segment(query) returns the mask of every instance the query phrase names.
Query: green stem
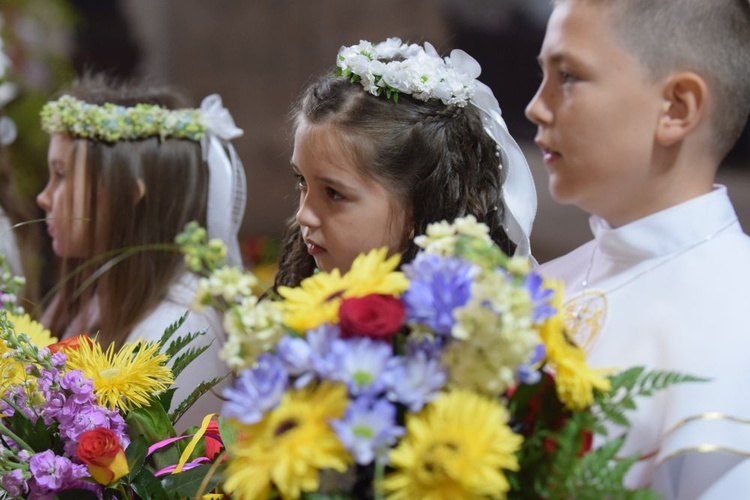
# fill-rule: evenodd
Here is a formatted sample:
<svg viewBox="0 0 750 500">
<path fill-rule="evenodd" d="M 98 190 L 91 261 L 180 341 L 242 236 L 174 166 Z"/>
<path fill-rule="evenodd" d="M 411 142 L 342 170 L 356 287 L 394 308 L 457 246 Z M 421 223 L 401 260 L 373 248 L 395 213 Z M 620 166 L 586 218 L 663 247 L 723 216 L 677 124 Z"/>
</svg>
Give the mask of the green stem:
<svg viewBox="0 0 750 500">
<path fill-rule="evenodd" d="M 3 424 L 0 422 L 0 432 L 5 435 L 9 437 L 14 441 L 21 447 L 27 451 L 33 454 L 35 453 L 35 450 Z"/>
</svg>

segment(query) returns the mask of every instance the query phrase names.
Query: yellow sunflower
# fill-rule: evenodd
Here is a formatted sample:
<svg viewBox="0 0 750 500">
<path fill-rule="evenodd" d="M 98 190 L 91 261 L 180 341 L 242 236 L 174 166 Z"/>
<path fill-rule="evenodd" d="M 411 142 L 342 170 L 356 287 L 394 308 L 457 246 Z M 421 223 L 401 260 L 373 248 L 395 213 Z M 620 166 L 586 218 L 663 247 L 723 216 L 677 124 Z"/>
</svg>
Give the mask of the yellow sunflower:
<svg viewBox="0 0 750 500">
<path fill-rule="evenodd" d="M 555 290 L 553 306 L 558 310 L 557 314 L 547 320 L 539 329 L 540 336 L 545 346 L 547 362 L 556 374 L 556 386 L 558 397 L 570 410 L 578 410 L 587 408 L 593 402 L 594 390 L 606 391 L 610 389 L 611 385 L 603 370 L 595 370 L 587 365 L 585 351 L 576 345 L 569 337 L 565 329 L 564 315 L 562 305 L 563 289 L 562 282 L 551 280 L 546 282 L 546 286 Z"/>
<path fill-rule="evenodd" d="M 32 320 L 28 314 L 18 315 L 7 313 L 7 320 L 15 326 L 13 330 L 17 336 L 23 333 L 29 337 L 32 344 L 40 348 L 45 347 L 57 341 L 44 326 L 37 322 Z M 10 350 L 3 341 L 0 341 L 0 392 L 4 392 L 8 387 L 22 383 L 26 378 L 25 368 L 23 363 L 11 357 L 6 358 L 2 355 Z"/>
<path fill-rule="evenodd" d="M 320 272 L 303 280 L 299 287 L 294 288 L 286 287 L 279 287 L 278 292 L 284 299 L 282 306 L 284 313 L 284 325 L 300 333 L 317 327 L 326 322 L 338 322 L 338 312 L 342 297 L 346 289 L 346 283 L 336 268 L 330 273 Z"/>
<path fill-rule="evenodd" d="M 316 387 L 287 392 L 278 407 L 267 415 L 261 422 L 250 426 L 240 426 L 240 436 L 231 449 L 224 488 L 232 493 L 232 498 L 247 500 L 268 498 L 271 486 L 275 486 L 284 498 L 299 498 L 303 492 L 316 491 L 319 487 L 319 470 L 332 469 L 343 473 L 351 463 L 351 457 L 328 424 L 329 420 L 343 417 L 347 403 L 346 389 L 343 385 L 324 382 Z"/>
<path fill-rule="evenodd" d="M 518 470 L 519 466 L 515 453 L 521 446 L 523 439 L 520 435 L 514 434 L 507 425 L 509 415 L 507 410 L 497 401 L 467 391 L 457 390 L 443 395 L 431 403 L 419 414 L 407 416 L 407 435 L 390 454 L 390 464 L 396 471 L 384 479 L 383 486 L 390 500 L 405 500 L 418 498 L 443 499 L 467 499 L 504 498 L 510 485 L 502 470 Z"/>
<path fill-rule="evenodd" d="M 359 297 L 371 294 L 391 295 L 398 296 L 408 288 L 409 283 L 404 273 L 395 270 L 400 262 L 400 254 L 395 254 L 388 259 L 387 255 L 388 249 L 384 247 L 379 249 L 374 249 L 366 254 L 360 254 L 354 261 L 344 279 L 349 285 L 345 297 Z"/>
<path fill-rule="evenodd" d="M 126 343 L 119 351 L 115 351 L 114 343 L 104 352 L 99 342 L 82 342 L 77 349 L 65 351 L 68 357 L 67 367 L 69 370 L 80 369 L 86 377 L 92 379 L 99 404 L 111 409 L 118 408 L 126 411 L 133 407 L 147 406 L 154 395 L 172 385 L 174 381 L 172 371 L 166 364 L 168 360 L 167 355 L 159 353 L 160 344 L 140 341 Z"/>
</svg>

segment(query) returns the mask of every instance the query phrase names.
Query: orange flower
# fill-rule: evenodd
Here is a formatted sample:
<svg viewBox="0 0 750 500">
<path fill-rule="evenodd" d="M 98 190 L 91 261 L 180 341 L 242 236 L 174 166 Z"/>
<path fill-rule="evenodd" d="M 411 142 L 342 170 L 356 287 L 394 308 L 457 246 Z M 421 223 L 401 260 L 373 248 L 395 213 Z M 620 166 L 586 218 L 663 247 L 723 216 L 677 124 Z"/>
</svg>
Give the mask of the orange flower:
<svg viewBox="0 0 750 500">
<path fill-rule="evenodd" d="M 76 452 L 77 457 L 87 466 L 92 478 L 97 482 L 104 485 L 108 485 L 118 480 L 129 472 L 127 460 L 119 439 L 112 430 L 104 428 L 95 428 L 81 434 Z"/>
<path fill-rule="evenodd" d="M 61 350 L 65 351 L 68 350 L 75 350 L 79 348 L 81 342 L 85 342 L 92 346 L 93 340 L 85 333 L 73 337 L 69 338 L 49 345 L 48 348 L 51 354 L 54 354 Z"/>
</svg>

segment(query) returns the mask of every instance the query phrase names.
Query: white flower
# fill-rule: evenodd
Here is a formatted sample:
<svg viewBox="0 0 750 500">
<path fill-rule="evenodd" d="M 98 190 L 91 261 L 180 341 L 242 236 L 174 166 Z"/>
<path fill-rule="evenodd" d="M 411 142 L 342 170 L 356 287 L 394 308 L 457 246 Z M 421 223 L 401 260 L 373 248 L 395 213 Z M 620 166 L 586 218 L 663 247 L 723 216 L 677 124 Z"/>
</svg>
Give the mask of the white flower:
<svg viewBox="0 0 750 500">
<path fill-rule="evenodd" d="M 401 39 L 397 38 L 388 38 L 386 41 L 378 43 L 375 47 L 373 56 L 378 59 L 394 59 L 396 56 L 401 55 L 403 45 Z"/>
<path fill-rule="evenodd" d="M 456 234 L 459 234 L 476 237 L 484 240 L 487 242 L 491 242 L 491 238 L 489 236 L 489 229 L 487 225 L 477 222 L 476 218 L 472 215 L 468 215 L 468 216 L 456 219 L 453 224 Z"/>
<path fill-rule="evenodd" d="M 273 349 L 285 332 L 282 323 L 283 316 L 279 302 L 266 300 L 259 302 L 256 296 L 250 296 L 244 298 L 239 305 L 227 311 L 224 320 L 224 327 L 228 335 L 227 341 L 220 352 L 220 358 L 225 361 L 230 368 L 236 371 L 252 366 L 258 356 Z"/>
<path fill-rule="evenodd" d="M 410 95 L 419 100 L 439 99 L 446 105 L 465 106 L 474 94 L 475 78 L 480 70 L 478 63 L 465 53 L 452 54 L 452 58 L 442 59 L 431 44 L 425 42 L 424 47 L 415 44 L 405 45 L 397 38 L 390 38 L 374 46 L 370 42 L 362 41 L 357 45 L 340 48 L 336 64 L 344 74 L 352 74 L 358 76 L 361 84 L 367 91 L 375 95 L 388 94 L 393 91 Z M 467 68 L 468 73 L 460 68 Z"/>
</svg>

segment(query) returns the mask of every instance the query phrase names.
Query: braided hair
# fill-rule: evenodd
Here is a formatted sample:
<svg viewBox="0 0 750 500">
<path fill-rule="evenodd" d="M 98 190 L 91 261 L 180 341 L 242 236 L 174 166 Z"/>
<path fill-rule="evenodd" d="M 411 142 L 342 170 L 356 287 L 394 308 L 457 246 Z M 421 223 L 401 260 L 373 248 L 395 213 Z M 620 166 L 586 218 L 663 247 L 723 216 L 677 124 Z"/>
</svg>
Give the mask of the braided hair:
<svg viewBox="0 0 750 500">
<path fill-rule="evenodd" d="M 321 77 L 304 90 L 294 109 L 295 127 L 303 123 L 334 126 L 350 145 L 358 168 L 384 185 L 389 192 L 406 206 L 408 215 L 406 233 L 412 235 L 423 234 L 430 223 L 471 215 L 489 227 L 491 238 L 505 251 L 511 254 L 513 247 L 502 226 L 503 212 L 501 196 L 503 178 L 495 142 L 484 130 L 478 111 L 472 106 L 447 106 L 438 100 L 420 101 L 408 95 L 400 95 L 398 103 L 367 93 L 344 77 L 328 75 Z M 308 254 L 301 236 L 299 224 L 292 218 L 286 231 L 275 286 L 296 286 L 315 271 L 315 260 Z M 403 263 L 412 261 L 419 249 L 410 237 L 401 250 Z"/>
</svg>

